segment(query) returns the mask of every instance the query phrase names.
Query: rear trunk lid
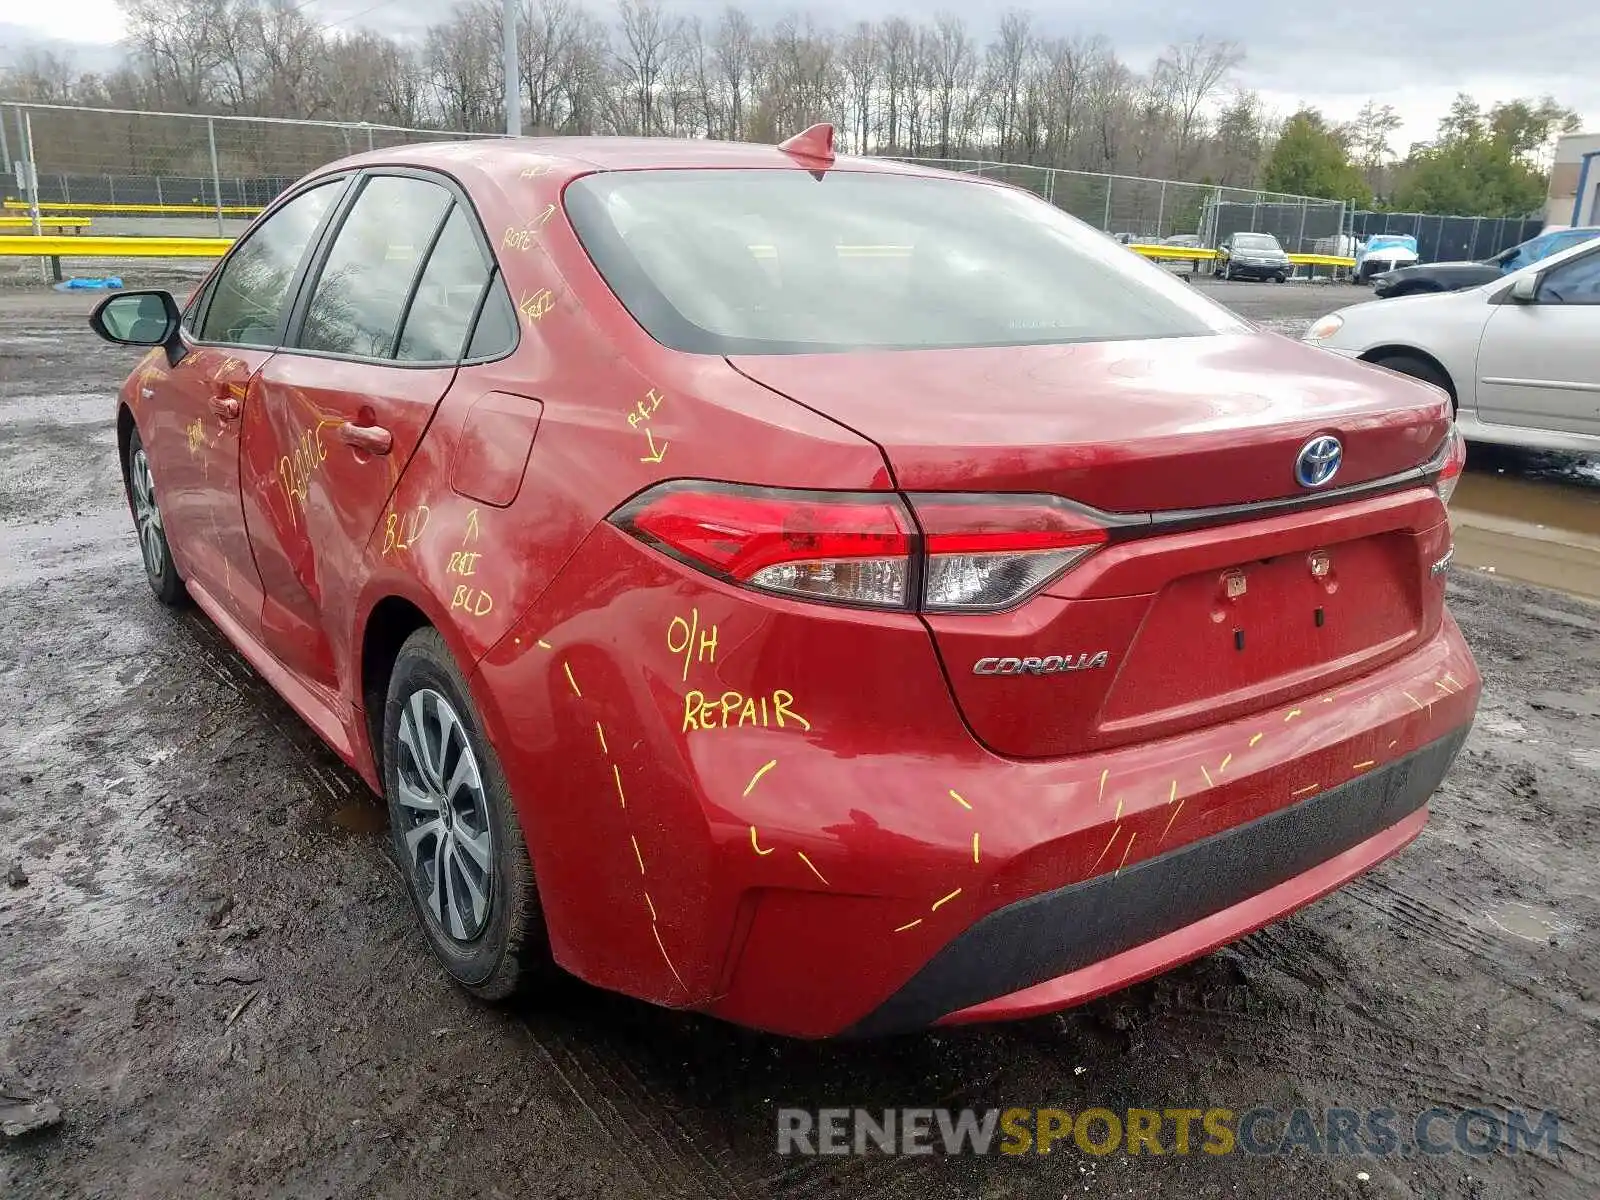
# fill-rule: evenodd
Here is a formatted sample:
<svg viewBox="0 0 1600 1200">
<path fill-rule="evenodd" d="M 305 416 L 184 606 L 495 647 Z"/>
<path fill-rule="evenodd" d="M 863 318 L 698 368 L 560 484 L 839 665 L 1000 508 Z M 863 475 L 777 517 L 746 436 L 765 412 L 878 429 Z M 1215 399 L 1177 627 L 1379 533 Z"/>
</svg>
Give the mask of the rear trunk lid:
<svg viewBox="0 0 1600 1200">
<path fill-rule="evenodd" d="M 731 358 L 740 371 L 880 444 L 902 492 L 918 492 L 1043 493 L 1124 517 L 1109 544 L 1010 612 L 926 616 L 963 716 L 980 740 L 1001 754 L 1023 757 L 1066 755 L 1162 736 L 1282 704 L 1363 673 L 1407 651 L 1439 628 L 1449 534 L 1444 505 L 1412 472 L 1438 455 L 1450 430 L 1450 401 L 1424 385 L 1265 333 L 1010 348 Z M 1293 505 L 1316 494 L 1296 481 L 1296 458 L 1309 440 L 1328 433 L 1342 442 L 1343 461 L 1324 491 L 1400 478 L 1393 488 L 1359 488 L 1316 508 Z"/>
</svg>

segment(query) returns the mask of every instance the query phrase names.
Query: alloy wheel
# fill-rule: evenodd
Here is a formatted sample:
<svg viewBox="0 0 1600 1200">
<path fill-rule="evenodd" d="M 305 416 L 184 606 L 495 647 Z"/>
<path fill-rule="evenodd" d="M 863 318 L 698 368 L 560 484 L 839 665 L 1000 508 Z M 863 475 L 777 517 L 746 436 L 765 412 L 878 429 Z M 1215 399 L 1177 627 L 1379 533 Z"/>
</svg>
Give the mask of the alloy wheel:
<svg viewBox="0 0 1600 1200">
<path fill-rule="evenodd" d="M 155 484 L 145 451 L 141 446 L 130 457 L 129 471 L 134 513 L 144 564 L 151 579 L 159 583 L 167 569 L 166 553 L 164 548 L 162 519 L 156 496 Z"/>
<path fill-rule="evenodd" d="M 488 923 L 494 886 L 494 847 L 482 774 L 463 722 L 444 695 L 428 687 L 412 692 L 403 705 L 398 735 L 397 801 L 409 824 L 400 831 L 405 855 L 404 868 L 410 872 L 418 898 L 437 926 L 455 942 L 468 944 L 480 936 Z"/>
</svg>

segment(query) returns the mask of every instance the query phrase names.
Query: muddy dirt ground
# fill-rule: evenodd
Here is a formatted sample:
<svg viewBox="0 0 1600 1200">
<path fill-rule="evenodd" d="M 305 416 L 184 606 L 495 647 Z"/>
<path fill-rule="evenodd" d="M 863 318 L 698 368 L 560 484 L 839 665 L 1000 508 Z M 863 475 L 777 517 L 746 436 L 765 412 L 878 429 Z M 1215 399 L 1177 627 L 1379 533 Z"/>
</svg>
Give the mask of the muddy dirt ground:
<svg viewBox="0 0 1600 1200">
<path fill-rule="evenodd" d="M 1487 679 L 1481 714 L 1420 841 L 1367 878 L 1239 944 L 1128 992 L 1051 1019 L 863 1044 L 793 1044 L 598 993 L 574 982 L 514 1013 L 481 1008 L 448 985 L 428 956 L 383 850 L 379 806 L 195 611 L 174 616 L 149 596 L 119 489 L 109 400 L 133 356 L 97 342 L 82 323 L 94 297 L 8 289 L 0 294 L 0 870 L 20 859 L 26 885 L 0 884 L 0 1094 L 50 1096 L 62 1109 L 59 1127 L 0 1145 L 0 1194 L 9 1197 L 764 1197 L 1331 1197 L 1595 1197 L 1600 1183 L 1600 607 L 1468 569 L 1455 574 L 1452 603 Z M 1046 1158 L 889 1157 L 782 1159 L 774 1151 L 779 1106 L 1180 1107 L 1528 1108 L 1561 1114 L 1558 1153 L 1378 1160 L 1085 1156 L 1066 1143 Z M 1239 288 L 1224 297 L 1287 326 L 1341 302 L 1303 289 Z"/>
</svg>

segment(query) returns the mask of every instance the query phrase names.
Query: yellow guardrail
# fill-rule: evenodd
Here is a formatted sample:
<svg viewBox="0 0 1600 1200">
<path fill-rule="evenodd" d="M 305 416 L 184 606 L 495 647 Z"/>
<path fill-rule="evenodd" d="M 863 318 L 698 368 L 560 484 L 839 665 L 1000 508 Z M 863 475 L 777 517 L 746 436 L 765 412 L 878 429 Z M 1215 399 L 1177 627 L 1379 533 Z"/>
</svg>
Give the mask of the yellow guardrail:
<svg viewBox="0 0 1600 1200">
<path fill-rule="evenodd" d="M 56 216 L 40 216 L 39 223 L 42 228 L 85 228 L 91 225 L 91 219 L 86 217 Z M 33 218 L 30 216 L 0 215 L 0 229 L 33 228 Z"/>
<path fill-rule="evenodd" d="M 234 239 L 225 237 L 171 237 L 31 234 L 19 235 L 0 234 L 0 256 L 143 257 L 220 257 L 232 244 Z M 1191 247 L 1133 244 L 1130 249 L 1152 259 L 1211 261 L 1217 257 L 1215 250 Z M 1353 267 L 1355 259 L 1349 257 L 1311 254 L 1290 254 L 1288 258 L 1292 264 Z M 878 256 L 898 251 L 900 247 L 864 246 L 844 248 L 868 256 Z M 41 218 L 41 223 L 62 224 L 70 220 Z M 766 246 L 753 246 L 751 250 L 759 256 Z M 10 218 L 0 217 L 0 223 L 13 224 Z"/>
<path fill-rule="evenodd" d="M 0 256 L 69 257 L 195 257 L 216 258 L 224 254 L 234 241 L 230 238 L 162 237 L 80 235 L 0 235 Z"/>
<path fill-rule="evenodd" d="M 1340 267 L 1354 267 L 1356 260 L 1352 257 L 1312 254 L 1288 254 L 1290 262 L 1299 265 L 1322 265 Z"/>
<path fill-rule="evenodd" d="M 1195 247 L 1132 243 L 1128 248 L 1146 257 L 1153 258 L 1181 260 L 1212 261 L 1217 257 L 1214 250 Z"/>
<path fill-rule="evenodd" d="M 1213 261 L 1218 257 L 1216 250 L 1204 248 L 1133 243 L 1129 245 L 1130 249 L 1148 258 L 1176 260 Z M 1286 255 L 1292 265 L 1319 265 L 1339 267 L 1354 267 L 1355 258 L 1340 256 L 1299 253 Z"/>
<path fill-rule="evenodd" d="M 42 211 L 57 213 L 137 214 L 156 215 L 215 215 L 219 212 L 218 206 L 205 204 L 135 204 L 72 202 L 41 202 L 38 207 Z M 220 211 L 224 215 L 255 215 L 263 211 L 262 206 L 238 206 L 222 205 Z M 4 209 L 28 211 L 31 207 L 25 200 L 7 199 L 3 201 Z"/>
</svg>

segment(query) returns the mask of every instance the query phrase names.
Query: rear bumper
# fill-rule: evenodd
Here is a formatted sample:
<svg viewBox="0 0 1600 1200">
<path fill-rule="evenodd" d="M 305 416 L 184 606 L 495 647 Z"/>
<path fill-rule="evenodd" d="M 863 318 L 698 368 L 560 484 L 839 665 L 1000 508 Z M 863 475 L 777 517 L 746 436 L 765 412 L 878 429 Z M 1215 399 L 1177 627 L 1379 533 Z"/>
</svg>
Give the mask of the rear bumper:
<svg viewBox="0 0 1600 1200">
<path fill-rule="evenodd" d="M 913 618 L 752 597 L 637 547 L 610 526 L 483 661 L 471 686 L 517 805 L 556 962 L 597 986 L 786 1035 L 813 1038 L 1012 1015 L 1073 1002 L 1185 959 L 1303 903 L 1396 848 L 1414 829 L 1357 850 L 1382 829 L 1417 818 L 1435 776 L 1317 837 L 1308 834 L 1353 803 L 1303 806 L 1305 800 L 1374 778 L 1394 779 L 1397 765 L 1471 724 L 1480 682 L 1469 652 L 1449 616 L 1411 652 L 1317 692 L 1212 715 L 1206 726 L 1057 758 L 1004 758 L 978 743 L 958 713 L 924 625 Z M 1091 896 L 1096 932 L 1075 929 L 1087 916 L 1057 917 L 1016 938 L 1072 940 L 1034 958 L 1011 950 L 992 963 L 963 947 L 1006 944 L 987 932 L 1058 897 Z M 1088 703 L 1065 676 L 1042 682 L 1036 704 Z M 1234 831 L 1291 829 L 1271 838 Z M 1143 903 L 1117 907 L 1135 888 Z"/>
<path fill-rule="evenodd" d="M 1421 830 L 1428 798 L 1438 786 L 1465 737 L 1464 726 L 1405 757 L 1263 817 L 1113 873 L 1037 895 L 988 914 L 944 946 L 916 975 L 848 1032 L 860 1036 L 882 1035 L 935 1024 L 1006 1019 L 1031 1015 L 1083 1001 L 1186 961 L 1307 904 L 1396 852 Z"/>
</svg>

